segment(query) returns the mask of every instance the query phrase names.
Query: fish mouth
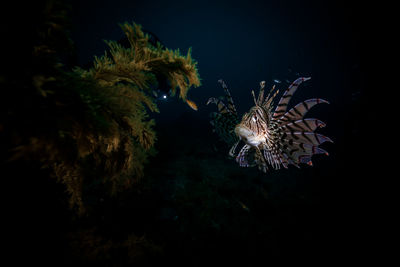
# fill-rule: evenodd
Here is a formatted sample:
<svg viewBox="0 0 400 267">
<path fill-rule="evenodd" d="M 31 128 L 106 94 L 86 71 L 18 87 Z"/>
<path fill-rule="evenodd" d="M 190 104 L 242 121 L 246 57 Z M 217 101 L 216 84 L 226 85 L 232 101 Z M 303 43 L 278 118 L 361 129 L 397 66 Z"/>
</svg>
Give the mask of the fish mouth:
<svg viewBox="0 0 400 267">
<path fill-rule="evenodd" d="M 254 134 L 250 129 L 245 126 L 241 125 L 237 125 L 235 128 L 235 134 L 242 140 L 247 143 L 248 139 L 254 136 Z"/>
<path fill-rule="evenodd" d="M 239 125 L 235 127 L 235 132 L 238 137 L 247 144 L 253 147 L 258 147 L 261 143 L 265 142 L 265 138 L 264 136 L 255 134 L 254 131 L 253 131 L 247 127 L 242 125 Z"/>
</svg>

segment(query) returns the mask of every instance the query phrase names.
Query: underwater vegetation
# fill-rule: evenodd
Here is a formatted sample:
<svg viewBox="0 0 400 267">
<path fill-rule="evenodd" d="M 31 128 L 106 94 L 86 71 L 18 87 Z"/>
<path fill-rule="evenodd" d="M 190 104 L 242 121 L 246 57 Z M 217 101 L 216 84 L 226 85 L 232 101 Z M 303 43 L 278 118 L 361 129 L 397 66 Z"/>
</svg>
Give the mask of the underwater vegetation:
<svg viewBox="0 0 400 267">
<path fill-rule="evenodd" d="M 236 123 L 238 120 L 237 112 L 231 96 L 225 83 L 220 81 L 226 93 L 225 99 L 227 102 L 227 106 L 222 99 L 210 98 L 207 103 L 215 103 L 218 108 L 218 113 L 213 114 L 211 123 L 214 127 L 214 131 L 219 135 L 222 140 L 232 146 L 229 152 L 230 157 L 235 157 L 237 163 L 242 167 L 248 167 L 257 166 L 261 171 L 266 172 L 269 165 L 276 169 L 280 169 L 281 163 L 284 168 L 288 168 L 289 163 L 299 168 L 299 163 L 306 163 L 312 166 L 311 156 L 315 154 L 329 154 L 324 150 L 318 146 L 326 141 L 333 142 L 330 138 L 314 132 L 317 128 L 325 127 L 325 123 L 317 119 L 308 118 L 304 119 L 305 114 L 316 104 L 325 103 L 329 103 L 325 100 L 317 98 L 307 100 L 298 104 L 286 112 L 289 101 L 301 83 L 310 79 L 301 77 L 295 80 L 287 89 L 282 96 L 275 108 L 273 101 L 280 90 L 275 91 L 275 85 L 264 99 L 264 92 L 265 82 L 260 82 L 260 90 L 257 100 L 253 90 L 252 93 L 255 106 L 251 108 L 249 112 L 245 113 L 240 123 Z M 238 152 L 236 151 L 240 143 L 245 143 Z"/>
<path fill-rule="evenodd" d="M 130 187 L 144 177 L 144 166 L 150 156 L 155 154 L 154 145 L 157 139 L 154 128 L 155 122 L 150 116 L 150 112 L 158 112 L 157 104 L 151 90 L 157 86 L 156 74 L 168 80 L 173 95 L 177 94 L 186 102 L 189 89 L 200 85 L 200 80 L 195 61 L 191 57 L 191 51 L 182 56 L 178 50 L 170 50 L 160 45 L 154 46 L 138 24 L 126 23 L 119 25 L 129 41 L 130 47 L 123 47 L 115 41 L 107 41 L 109 52 L 100 57 L 95 57 L 93 67 L 87 70 L 67 63 L 64 59 L 70 57 L 73 52 L 73 43 L 68 34 L 68 10 L 62 2 L 48 1 L 43 5 L 33 35 L 31 62 L 25 66 L 18 76 L 11 70 L 3 74 L 0 80 L 1 88 L 9 94 L 2 100 L 2 114 L 8 114 L 0 120 L 2 138 L 6 154 L 2 157 L 11 162 L 36 162 L 39 168 L 49 170 L 50 174 L 66 187 L 69 197 L 69 204 L 81 214 L 86 211 L 84 190 L 101 190 L 112 195 Z"/>
</svg>

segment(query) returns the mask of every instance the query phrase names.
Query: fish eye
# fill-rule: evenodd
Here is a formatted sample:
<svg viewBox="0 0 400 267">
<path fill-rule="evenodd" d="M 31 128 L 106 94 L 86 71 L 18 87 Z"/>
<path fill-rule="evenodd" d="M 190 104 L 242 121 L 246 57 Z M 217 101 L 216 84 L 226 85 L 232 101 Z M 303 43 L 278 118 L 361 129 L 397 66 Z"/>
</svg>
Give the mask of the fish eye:
<svg viewBox="0 0 400 267">
<path fill-rule="evenodd" d="M 253 116 L 252 120 L 255 122 L 256 122 L 256 116 Z"/>
</svg>

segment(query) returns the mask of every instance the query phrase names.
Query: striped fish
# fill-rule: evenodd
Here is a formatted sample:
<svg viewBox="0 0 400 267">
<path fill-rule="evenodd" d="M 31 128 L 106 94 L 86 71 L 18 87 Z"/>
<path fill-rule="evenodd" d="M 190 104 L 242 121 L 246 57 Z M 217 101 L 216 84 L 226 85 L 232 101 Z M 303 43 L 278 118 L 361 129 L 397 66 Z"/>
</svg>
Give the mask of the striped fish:
<svg viewBox="0 0 400 267">
<path fill-rule="evenodd" d="M 255 104 L 248 112 L 244 114 L 241 121 L 235 126 L 234 131 L 237 137 L 237 141 L 232 146 L 229 152 L 230 156 L 235 157 L 237 163 L 243 167 L 257 166 L 261 171 L 266 172 L 269 168 L 278 169 L 282 166 L 286 169 L 290 163 L 298 168 L 300 163 L 305 163 L 312 166 L 311 156 L 315 154 L 329 154 L 324 150 L 318 146 L 325 142 L 332 142 L 331 139 L 315 132 L 316 129 L 326 126 L 323 122 L 317 119 L 309 118 L 305 119 L 304 117 L 310 108 L 321 103 L 328 103 L 328 101 L 317 98 L 306 100 L 296 105 L 287 112 L 287 108 L 289 101 L 301 83 L 311 79 L 302 77 L 294 81 L 283 94 L 278 104 L 274 106 L 273 101 L 278 93 L 274 86 L 264 99 L 264 92 L 265 82 L 260 82 L 260 91 L 257 99 L 255 95 L 252 90 L 253 99 Z M 232 107 L 223 105 L 219 102 L 215 102 L 219 109 L 221 114 L 228 113 L 233 113 Z"/>
<path fill-rule="evenodd" d="M 213 131 L 217 134 L 222 141 L 226 143 L 230 146 L 234 145 L 239 139 L 236 135 L 234 131 L 235 127 L 240 121 L 232 98 L 226 84 L 223 80 L 218 80 L 225 92 L 225 97 L 216 98 L 212 97 L 208 99 L 207 104 L 213 103 L 217 106 L 218 112 L 211 113 L 211 120 L 210 122 L 213 127 Z"/>
</svg>

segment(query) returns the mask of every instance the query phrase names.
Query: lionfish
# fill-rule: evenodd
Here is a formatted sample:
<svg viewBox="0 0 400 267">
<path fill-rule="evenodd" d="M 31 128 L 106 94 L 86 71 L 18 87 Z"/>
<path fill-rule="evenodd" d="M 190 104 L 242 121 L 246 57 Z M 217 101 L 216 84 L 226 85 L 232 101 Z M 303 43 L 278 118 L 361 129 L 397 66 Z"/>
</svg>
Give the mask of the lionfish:
<svg viewBox="0 0 400 267">
<path fill-rule="evenodd" d="M 281 165 L 286 169 L 290 163 L 298 168 L 300 163 L 306 163 L 312 165 L 311 157 L 315 154 L 329 154 L 324 150 L 318 146 L 325 142 L 333 142 L 330 138 L 314 132 L 318 128 L 324 127 L 325 123 L 317 119 L 311 118 L 304 118 L 305 114 L 315 105 L 321 103 L 329 103 L 328 101 L 318 98 L 309 99 L 298 104 L 288 111 L 287 108 L 289 101 L 301 83 L 310 79 L 302 77 L 297 79 L 286 89 L 279 102 L 275 107 L 273 101 L 279 91 L 273 86 L 268 95 L 264 99 L 264 92 L 265 82 L 261 81 L 259 94 L 257 100 L 252 90 L 253 99 L 255 105 L 246 114 L 245 112 L 240 122 L 232 98 L 226 85 L 222 80 L 219 81 L 224 89 L 226 94 L 225 99 L 228 104 L 226 105 L 222 99 L 210 98 L 207 103 L 215 103 L 218 108 L 218 113 L 214 113 L 212 122 L 215 132 L 230 145 L 232 146 L 228 154 L 235 158 L 237 163 L 242 167 L 249 167 L 256 166 L 265 173 L 268 169 L 268 165 L 275 169 L 280 169 Z"/>
</svg>

